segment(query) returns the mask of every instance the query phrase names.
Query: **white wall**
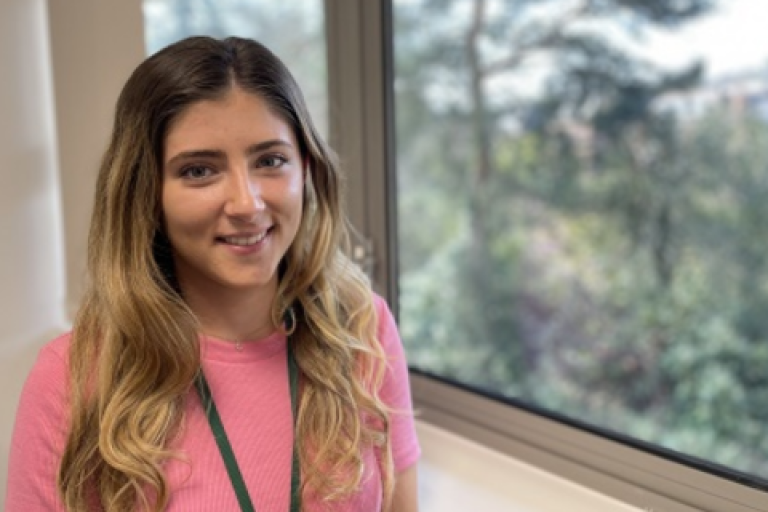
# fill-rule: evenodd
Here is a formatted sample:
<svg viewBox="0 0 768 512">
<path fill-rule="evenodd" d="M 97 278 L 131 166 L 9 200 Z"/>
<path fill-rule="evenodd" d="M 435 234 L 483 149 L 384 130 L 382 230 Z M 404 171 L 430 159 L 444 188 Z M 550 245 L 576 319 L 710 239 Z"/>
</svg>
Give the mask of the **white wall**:
<svg viewBox="0 0 768 512">
<path fill-rule="evenodd" d="M 66 308 L 70 316 L 75 312 L 82 292 L 87 233 L 98 166 L 110 132 L 115 103 L 120 90 L 131 72 L 145 57 L 141 0 L 122 0 L 118 2 L 98 0 L 48 0 L 52 65 L 58 140 L 63 210 L 65 265 L 67 289 Z"/>
<path fill-rule="evenodd" d="M 46 337 L 62 326 L 64 297 L 60 207 L 53 122 L 51 79 L 45 0 L 3 0 L 0 4 L 0 69 L 4 70 L 0 84 L 0 504 L 4 501 L 8 452 L 13 419 L 18 396 L 24 377 L 34 358 L 38 347 Z"/>
<path fill-rule="evenodd" d="M 108 2 L 97 0 L 0 0 L 0 127 L 0 504 L 5 500 L 9 443 L 20 388 L 40 346 L 64 329 L 82 290 L 86 235 L 97 165 L 106 142 L 115 100 L 129 73 L 144 56 L 142 15 L 139 0 Z"/>
<path fill-rule="evenodd" d="M 42 323 L 60 308 L 62 297 L 59 215 L 50 77 L 44 1 L 6 0 L 0 6 L 0 66 L 4 71 L 0 87 L 0 161 L 2 176 L 0 183 L 0 265 L 0 319 L 0 339 L 4 350 L 19 346 L 20 340 L 12 344 L 13 336 L 27 336 L 39 330 Z"/>
</svg>

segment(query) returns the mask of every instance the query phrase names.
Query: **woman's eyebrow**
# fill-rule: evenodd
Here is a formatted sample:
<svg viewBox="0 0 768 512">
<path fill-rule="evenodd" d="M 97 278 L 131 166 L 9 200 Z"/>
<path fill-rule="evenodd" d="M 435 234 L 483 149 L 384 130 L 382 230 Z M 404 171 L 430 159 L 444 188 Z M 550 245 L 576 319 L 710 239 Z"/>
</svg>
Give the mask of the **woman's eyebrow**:
<svg viewBox="0 0 768 512">
<path fill-rule="evenodd" d="M 245 151 L 249 155 L 262 152 L 266 150 L 281 146 L 287 148 L 293 148 L 293 145 L 289 142 L 285 140 L 281 139 L 272 139 L 249 146 L 249 148 Z"/>
<path fill-rule="evenodd" d="M 177 161 L 181 160 L 198 158 L 215 159 L 225 159 L 224 151 L 216 150 L 200 149 L 202 150 L 192 150 L 180 152 L 167 161 L 165 165 L 171 165 Z"/>
<path fill-rule="evenodd" d="M 180 160 L 200 158 L 217 159 L 225 159 L 225 154 L 222 150 L 203 149 L 195 150 L 183 151 L 175 155 L 165 163 L 169 166 Z M 276 147 L 294 148 L 291 143 L 281 139 L 273 139 L 251 145 L 247 148 L 246 153 L 249 156 Z"/>
</svg>

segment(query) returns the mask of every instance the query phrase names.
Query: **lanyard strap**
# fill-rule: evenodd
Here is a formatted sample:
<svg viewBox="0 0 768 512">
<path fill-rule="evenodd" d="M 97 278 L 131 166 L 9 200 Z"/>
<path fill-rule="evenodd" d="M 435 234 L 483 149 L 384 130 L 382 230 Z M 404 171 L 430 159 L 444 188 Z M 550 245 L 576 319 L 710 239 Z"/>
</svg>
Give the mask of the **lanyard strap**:
<svg viewBox="0 0 768 512">
<path fill-rule="evenodd" d="M 255 512 L 255 508 L 249 494 L 214 401 L 207 380 L 201 370 L 196 379 L 196 387 L 211 428 L 242 511 L 247 512 Z M 290 512 L 300 512 L 300 491 L 299 486 L 300 474 L 296 439 L 294 439 L 292 454 Z M 291 405 L 294 427 L 297 415 L 297 404 L 299 371 L 289 343 L 287 353 Z"/>
</svg>

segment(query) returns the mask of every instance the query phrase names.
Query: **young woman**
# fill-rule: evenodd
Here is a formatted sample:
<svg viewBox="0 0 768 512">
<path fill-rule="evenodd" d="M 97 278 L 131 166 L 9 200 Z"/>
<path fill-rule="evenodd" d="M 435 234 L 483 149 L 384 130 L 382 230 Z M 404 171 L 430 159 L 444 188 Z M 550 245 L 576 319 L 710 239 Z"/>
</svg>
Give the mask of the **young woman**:
<svg viewBox="0 0 768 512">
<path fill-rule="evenodd" d="M 71 511 L 338 511 L 417 510 L 415 464 L 420 454 L 412 419 L 406 366 L 395 323 L 384 301 L 372 293 L 365 277 L 341 250 L 346 236 L 338 164 L 312 124 L 299 88 L 284 65 L 268 49 L 251 40 L 194 37 L 172 45 L 141 63 L 127 82 L 118 101 L 112 138 L 101 165 L 89 241 L 89 287 L 72 331 L 44 347 L 27 381 L 18 411 L 10 458 L 6 512 Z"/>
</svg>

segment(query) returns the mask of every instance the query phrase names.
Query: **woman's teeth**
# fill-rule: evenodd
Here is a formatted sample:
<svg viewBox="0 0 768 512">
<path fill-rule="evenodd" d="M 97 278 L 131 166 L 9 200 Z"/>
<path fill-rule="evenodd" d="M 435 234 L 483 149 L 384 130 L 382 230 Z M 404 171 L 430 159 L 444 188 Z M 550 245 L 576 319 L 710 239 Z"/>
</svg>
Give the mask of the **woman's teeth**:
<svg viewBox="0 0 768 512">
<path fill-rule="evenodd" d="M 263 240 L 267 236 L 267 231 L 262 232 L 262 233 L 248 237 L 236 236 L 223 237 L 223 241 L 228 244 L 240 246 L 248 246 L 253 245 Z"/>
</svg>

